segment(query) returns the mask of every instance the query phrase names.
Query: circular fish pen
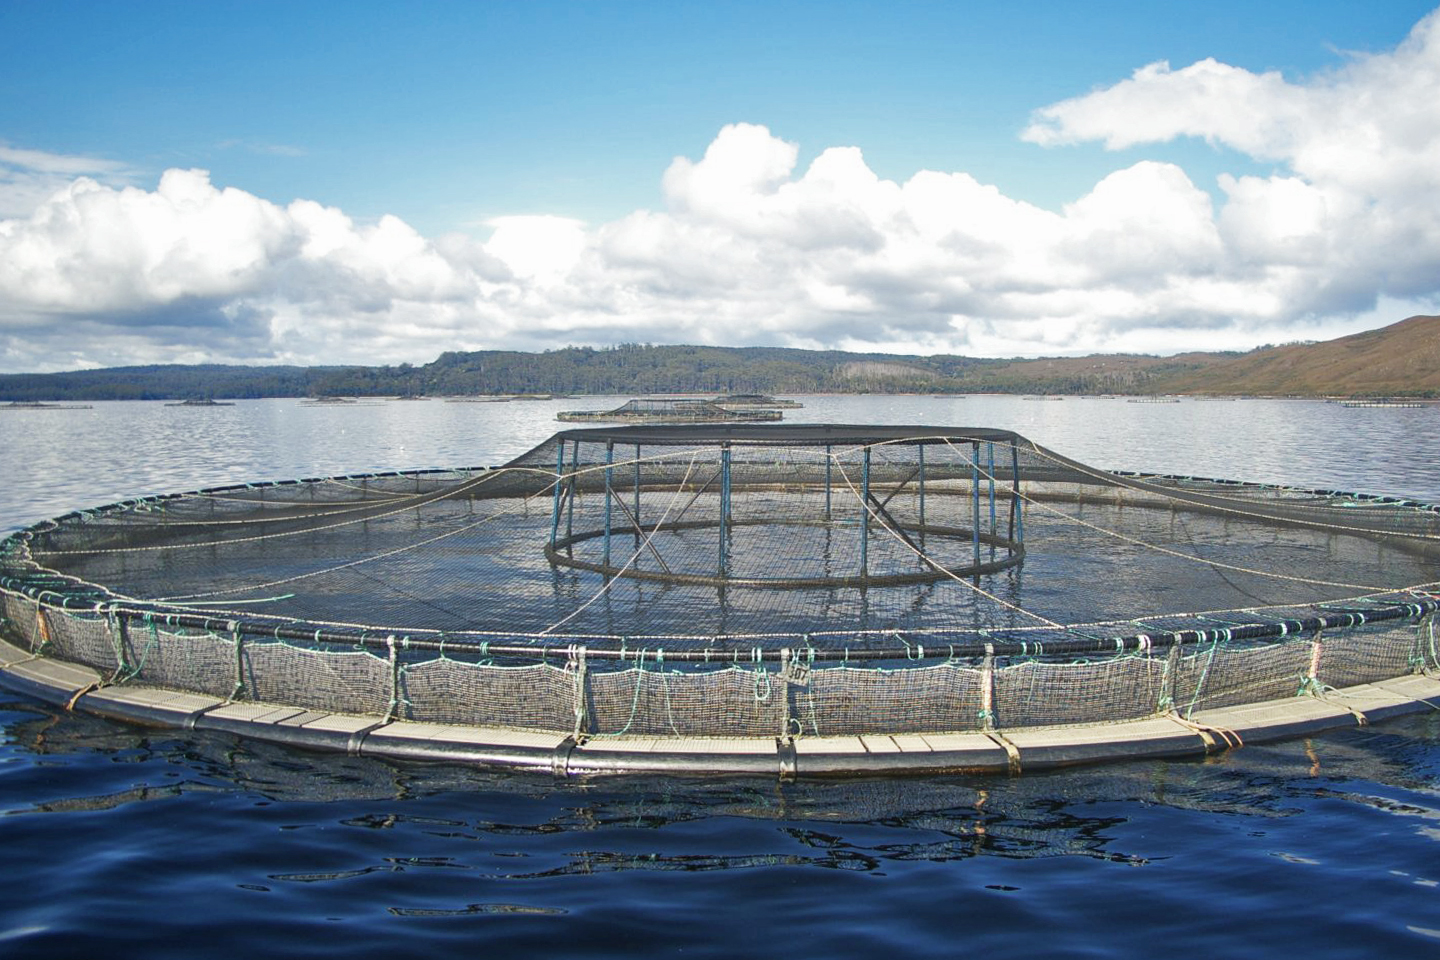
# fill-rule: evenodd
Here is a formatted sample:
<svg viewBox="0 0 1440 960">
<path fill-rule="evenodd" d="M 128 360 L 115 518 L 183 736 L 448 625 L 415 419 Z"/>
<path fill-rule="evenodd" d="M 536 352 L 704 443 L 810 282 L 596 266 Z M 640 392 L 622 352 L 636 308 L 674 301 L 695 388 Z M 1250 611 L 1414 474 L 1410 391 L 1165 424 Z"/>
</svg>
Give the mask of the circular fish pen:
<svg viewBox="0 0 1440 960">
<path fill-rule="evenodd" d="M 228 487 L 129 501 L 36 524 L 0 544 L 6 642 L 0 646 L 0 681 L 102 715 L 404 758 L 463 760 L 575 774 L 657 770 L 819 776 L 904 772 L 1010 771 L 1125 757 L 1201 755 L 1249 741 L 1359 723 L 1415 708 L 1439 692 L 1435 612 L 1440 605 L 1440 507 L 1402 499 L 1176 476 L 1107 472 L 1076 462 L 1004 429 L 732 424 L 568 429 L 504 466 L 313 479 Z"/>
<path fill-rule="evenodd" d="M 555 416 L 561 422 L 619 423 L 635 425 L 642 424 L 748 422 L 777 421 L 783 418 L 781 410 L 775 407 L 734 407 L 699 398 L 643 398 L 631 400 L 619 407 L 608 411 L 562 411 Z"/>
</svg>

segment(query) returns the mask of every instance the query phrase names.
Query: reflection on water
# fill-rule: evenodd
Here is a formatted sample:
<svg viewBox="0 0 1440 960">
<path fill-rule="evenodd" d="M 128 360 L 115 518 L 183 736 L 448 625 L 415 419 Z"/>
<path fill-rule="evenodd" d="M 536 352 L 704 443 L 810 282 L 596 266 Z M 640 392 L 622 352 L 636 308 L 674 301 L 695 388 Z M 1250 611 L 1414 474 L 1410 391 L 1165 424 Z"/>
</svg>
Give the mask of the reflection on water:
<svg viewBox="0 0 1440 960">
<path fill-rule="evenodd" d="M 1313 740 L 1247 748 L 1201 762 L 1141 762 L 1011 779 L 964 777 L 785 784 L 770 781 L 659 779 L 554 782 L 544 777 L 300 752 L 211 734 L 145 731 L 12 698 L 0 704 L 0 768 L 7 783 L 6 848 L 36 866 L 0 877 L 0 931 L 12 930 L 35 955 L 63 943 L 74 953 L 92 945 L 128 955 L 112 931 L 146 932 L 130 944 L 146 956 L 186 956 L 184 944 L 207 929 L 234 929 L 229 955 L 286 952 L 295 926 L 335 918 L 334 948 L 374 957 L 448 934 L 416 923 L 483 923 L 494 950 L 541 950 L 561 929 L 577 955 L 694 952 L 717 956 L 749 955 L 778 935 L 801 936 L 804 956 L 870 956 L 884 944 L 909 955 L 953 956 L 952 925 L 964 921 L 966 942 L 997 956 L 1034 955 L 1018 931 L 1045 930 L 1070 944 L 1055 955 L 1133 955 L 1155 924 L 1196 950 L 1223 956 L 1267 954 L 1266 916 L 1298 916 L 1316 902 L 1352 903 L 1360 886 L 1369 905 L 1307 915 L 1285 942 L 1316 956 L 1360 955 L 1331 949 L 1358 936 L 1379 955 L 1398 955 L 1438 926 L 1436 844 L 1440 835 L 1440 714 L 1433 713 Z M 166 898 L 164 910 L 132 885 L 141 876 Z"/>
</svg>

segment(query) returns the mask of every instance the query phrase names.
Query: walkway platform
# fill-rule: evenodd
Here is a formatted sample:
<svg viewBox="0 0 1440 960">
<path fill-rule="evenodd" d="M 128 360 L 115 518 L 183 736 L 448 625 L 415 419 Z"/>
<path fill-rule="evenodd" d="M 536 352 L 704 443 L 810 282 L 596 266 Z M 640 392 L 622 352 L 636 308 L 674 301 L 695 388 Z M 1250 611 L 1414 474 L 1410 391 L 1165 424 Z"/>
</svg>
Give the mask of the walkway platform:
<svg viewBox="0 0 1440 960">
<path fill-rule="evenodd" d="M 1323 696 L 1302 696 L 1193 713 L 1188 719 L 1170 715 L 1106 724 L 918 735 L 762 738 L 573 737 L 557 733 L 463 726 L 324 713 L 285 705 L 226 701 L 217 697 L 142 686 L 105 686 L 101 675 L 87 667 L 36 656 L 0 640 L 0 684 L 52 704 L 109 718 L 150 726 L 222 732 L 304 748 L 406 760 L 459 762 L 569 776 L 646 773 L 764 776 L 783 779 L 906 774 L 979 773 L 1011 774 L 1084 764 L 1140 759 L 1200 757 L 1253 743 L 1285 739 L 1374 722 L 1415 711 L 1440 708 L 1440 680 L 1417 674 L 1328 692 Z"/>
</svg>

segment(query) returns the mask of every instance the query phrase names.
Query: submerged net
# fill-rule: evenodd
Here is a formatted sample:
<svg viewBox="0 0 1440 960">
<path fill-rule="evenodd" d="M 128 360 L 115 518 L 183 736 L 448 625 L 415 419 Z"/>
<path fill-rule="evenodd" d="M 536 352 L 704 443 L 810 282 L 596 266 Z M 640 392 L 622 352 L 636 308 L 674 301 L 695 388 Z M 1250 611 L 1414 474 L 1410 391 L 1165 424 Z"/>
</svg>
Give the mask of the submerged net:
<svg viewBox="0 0 1440 960">
<path fill-rule="evenodd" d="M 727 425 L 568 429 L 503 467 L 330 478 L 222 488 L 122 503 L 45 522 L 7 539 L 0 565 L 7 631 L 27 648 L 96 667 L 109 679 L 331 711 L 594 735 L 755 736 L 956 731 L 1117 720 L 1260 700 L 1381 679 L 1436 666 L 1434 624 L 1440 563 L 1440 509 L 1408 500 L 1202 479 L 1105 472 L 1070 460 L 1008 431 L 958 428 Z"/>
</svg>

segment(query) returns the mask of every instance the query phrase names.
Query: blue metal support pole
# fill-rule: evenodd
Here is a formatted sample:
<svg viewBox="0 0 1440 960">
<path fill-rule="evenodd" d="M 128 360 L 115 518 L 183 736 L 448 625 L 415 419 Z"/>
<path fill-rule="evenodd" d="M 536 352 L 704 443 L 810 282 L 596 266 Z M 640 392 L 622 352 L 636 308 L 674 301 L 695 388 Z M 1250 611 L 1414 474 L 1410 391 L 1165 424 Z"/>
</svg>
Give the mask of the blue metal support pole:
<svg viewBox="0 0 1440 960">
<path fill-rule="evenodd" d="M 923 552 L 925 546 L 925 528 L 926 506 L 925 479 L 925 447 L 923 443 L 918 445 L 918 478 L 919 490 L 918 497 L 920 544 Z"/>
<path fill-rule="evenodd" d="M 614 449 L 614 444 L 611 440 L 607 445 L 607 450 L 605 474 L 604 537 L 604 550 L 603 563 L 608 569 L 611 561 L 612 500 L 612 492 Z"/>
<path fill-rule="evenodd" d="M 726 577 L 728 569 L 728 544 L 730 516 L 731 452 L 729 444 L 723 443 L 721 453 L 721 501 L 720 505 L 718 559 L 719 576 Z"/>
<path fill-rule="evenodd" d="M 576 494 L 576 482 L 575 475 L 577 471 L 579 455 L 578 451 L 579 441 L 575 440 L 572 446 L 571 465 L 571 477 L 569 482 L 570 492 L 567 508 L 566 531 L 568 540 L 573 534 L 573 517 Z"/>
<path fill-rule="evenodd" d="M 979 465 L 979 441 L 972 441 L 972 536 L 974 560 L 974 564 L 977 568 L 980 563 L 980 488 Z"/>
<path fill-rule="evenodd" d="M 1024 543 L 1023 512 L 1023 503 L 1020 493 L 1020 473 L 1018 463 L 1018 447 L 1012 444 L 1012 463 L 1014 492 L 1013 496 L 1014 514 L 1014 539 L 1020 543 Z"/>
<path fill-rule="evenodd" d="M 561 498 L 563 479 L 565 445 L 562 440 L 558 445 L 557 466 L 555 481 L 552 514 L 552 527 L 550 541 L 552 549 L 557 539 L 560 515 Z"/>
<path fill-rule="evenodd" d="M 870 511 L 870 483 L 871 449 L 868 445 L 864 449 L 862 475 L 862 508 L 860 534 L 860 575 L 864 577 L 868 576 L 868 546 Z"/>
<path fill-rule="evenodd" d="M 633 507 L 635 531 L 635 544 L 638 549 L 641 543 L 640 519 L 641 513 L 640 501 L 641 487 L 641 445 L 637 443 L 635 447 L 634 482 L 634 502 Z"/>
<path fill-rule="evenodd" d="M 987 443 L 987 465 L 990 520 L 990 533 L 993 538 L 997 528 L 994 445 L 993 441 Z M 995 547 L 992 541 L 991 548 L 991 554 L 993 559 Z"/>
<path fill-rule="evenodd" d="M 832 466 L 831 445 L 827 444 L 825 448 L 826 459 L 825 462 L 825 518 L 827 521 L 831 519 L 831 476 Z"/>
</svg>

